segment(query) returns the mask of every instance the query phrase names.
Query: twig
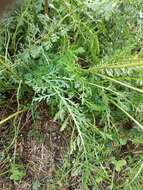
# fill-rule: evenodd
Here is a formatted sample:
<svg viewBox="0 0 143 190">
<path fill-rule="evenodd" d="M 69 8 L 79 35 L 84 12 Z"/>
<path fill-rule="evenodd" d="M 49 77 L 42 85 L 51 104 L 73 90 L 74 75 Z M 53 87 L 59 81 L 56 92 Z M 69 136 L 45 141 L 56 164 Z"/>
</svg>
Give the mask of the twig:
<svg viewBox="0 0 143 190">
<path fill-rule="evenodd" d="M 45 0 L 45 15 L 48 16 L 48 11 L 49 5 L 48 0 Z"/>
<path fill-rule="evenodd" d="M 26 111 L 27 110 L 22 110 L 18 111 L 15 113 L 0 121 L 0 125 L 4 124 L 4 123 L 18 115 Z"/>
</svg>

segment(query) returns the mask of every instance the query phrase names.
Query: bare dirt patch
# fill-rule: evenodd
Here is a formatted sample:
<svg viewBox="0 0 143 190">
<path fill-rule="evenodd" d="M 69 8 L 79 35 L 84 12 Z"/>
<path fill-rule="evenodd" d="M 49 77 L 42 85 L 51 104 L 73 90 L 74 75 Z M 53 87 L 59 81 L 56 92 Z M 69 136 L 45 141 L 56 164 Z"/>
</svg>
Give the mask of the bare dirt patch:
<svg viewBox="0 0 143 190">
<path fill-rule="evenodd" d="M 53 183 L 55 174 L 57 169 L 63 165 L 63 160 L 67 149 L 68 141 L 68 136 L 66 133 L 60 132 L 60 126 L 48 116 L 47 111 L 43 109 L 44 110 L 40 110 L 39 118 L 33 123 L 30 115 L 29 117 L 29 113 L 25 114 L 21 120 L 23 124 L 20 130 L 18 137 L 17 142 L 13 148 L 9 153 L 12 158 L 13 154 L 13 151 L 16 156 L 16 163 L 21 164 L 25 167 L 26 175 L 19 184 L 15 184 L 9 180 L 9 171 L 4 175 L 0 178 L 0 189 L 4 190 L 8 189 L 13 190 L 31 190 L 33 183 L 38 182 L 39 189 L 43 187 L 44 184 L 48 184 Z M 10 132 L 9 127 L 4 129 L 5 126 L 1 128 L 1 137 L 4 137 L 7 132 Z M 4 172 L 7 171 L 1 167 L 3 166 L 0 162 L 0 170 Z M 2 146 L 0 151 L 2 152 L 4 147 Z M 7 161 L 10 162 L 10 160 Z"/>
</svg>

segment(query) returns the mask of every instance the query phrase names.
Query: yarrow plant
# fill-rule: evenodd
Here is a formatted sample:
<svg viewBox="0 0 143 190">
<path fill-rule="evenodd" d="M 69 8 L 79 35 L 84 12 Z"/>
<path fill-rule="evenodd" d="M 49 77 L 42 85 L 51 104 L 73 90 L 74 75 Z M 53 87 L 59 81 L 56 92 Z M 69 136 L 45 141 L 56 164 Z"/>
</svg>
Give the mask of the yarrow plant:
<svg viewBox="0 0 143 190">
<path fill-rule="evenodd" d="M 49 13 L 45 15 L 45 8 L 43 2 L 39 0 L 35 1 L 31 0 L 24 3 L 22 7 L 13 13 L 10 18 L 5 18 L 5 24 L 1 23 L 0 54 L 0 107 L 3 111 L 8 101 L 12 102 L 13 108 L 7 108 L 9 116 L 4 112 L 0 124 L 6 127 L 7 123 L 12 124 L 8 135 L 5 130 L 1 133 L 6 133 L 9 140 L 4 146 L 4 139 L 0 140 L 1 150 L 4 154 L 5 160 L 2 176 L 16 181 L 18 172 L 18 179 L 22 180 L 28 174 L 23 167 L 27 168 L 31 166 L 30 164 L 20 166 L 20 156 L 16 154 L 17 146 L 22 142 L 21 132 L 29 130 L 26 128 L 27 122 L 21 126 L 21 122 L 26 112 L 31 113 L 32 123 L 39 121 L 42 108 L 47 115 L 46 121 L 42 118 L 43 122 L 42 127 L 51 117 L 55 127 L 57 123 L 63 135 L 68 133 L 67 144 L 67 148 L 58 168 L 52 167 L 50 174 L 46 174 L 43 178 L 37 177 L 38 182 L 38 186 L 50 184 L 51 189 L 67 188 L 87 190 L 90 189 L 126 189 L 142 189 L 142 138 L 143 122 L 142 118 L 143 82 L 142 35 L 142 2 L 138 0 L 132 1 L 100 1 L 64 0 L 63 2 L 56 0 L 49 0 L 48 9 L 46 9 Z M 42 134 L 38 135 L 37 130 L 32 129 L 28 134 L 24 133 L 26 139 L 32 138 L 32 143 L 34 136 L 41 138 L 40 142 L 44 142 Z M 51 175 L 53 179 L 49 182 L 43 182 L 47 175 Z M 13 165 L 19 166 L 14 171 L 9 168 Z M 42 153 L 40 164 L 42 159 L 44 160 L 44 156 Z M 34 180 L 30 185 L 37 184 Z M 45 134 L 49 130 L 47 126 Z M 19 168 L 22 168 L 22 172 L 19 172 Z M 37 167 L 36 162 L 33 170 Z M 13 173 L 11 178 L 11 170 Z"/>
</svg>

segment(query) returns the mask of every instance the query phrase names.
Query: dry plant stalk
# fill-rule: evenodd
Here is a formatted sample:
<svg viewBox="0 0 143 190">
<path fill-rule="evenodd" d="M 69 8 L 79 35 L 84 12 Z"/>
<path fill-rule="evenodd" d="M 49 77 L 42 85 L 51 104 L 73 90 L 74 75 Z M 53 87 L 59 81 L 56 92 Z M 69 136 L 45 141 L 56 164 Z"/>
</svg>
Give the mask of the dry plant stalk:
<svg viewBox="0 0 143 190">
<path fill-rule="evenodd" d="M 45 0 L 45 15 L 48 16 L 48 11 L 49 5 L 48 7 L 49 3 L 48 0 Z"/>
</svg>

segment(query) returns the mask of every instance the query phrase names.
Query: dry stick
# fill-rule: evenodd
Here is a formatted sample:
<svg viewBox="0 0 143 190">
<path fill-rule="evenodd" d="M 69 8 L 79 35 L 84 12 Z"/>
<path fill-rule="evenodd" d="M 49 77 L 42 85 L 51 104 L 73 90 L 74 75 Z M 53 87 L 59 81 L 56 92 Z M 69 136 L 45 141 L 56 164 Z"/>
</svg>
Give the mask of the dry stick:
<svg viewBox="0 0 143 190">
<path fill-rule="evenodd" d="M 48 0 L 45 0 L 45 15 L 48 16 L 48 10 L 49 6 L 47 5 L 49 5 Z"/>
<path fill-rule="evenodd" d="M 18 111 L 15 113 L 0 121 L 0 126 L 9 120 L 13 118 L 22 113 L 26 111 L 27 110 L 22 110 Z"/>
</svg>

